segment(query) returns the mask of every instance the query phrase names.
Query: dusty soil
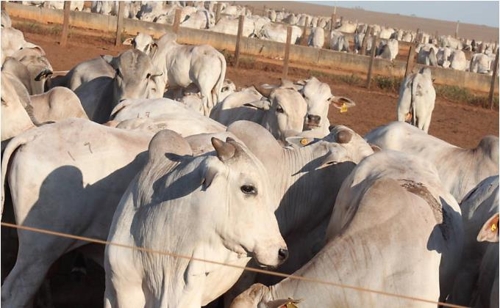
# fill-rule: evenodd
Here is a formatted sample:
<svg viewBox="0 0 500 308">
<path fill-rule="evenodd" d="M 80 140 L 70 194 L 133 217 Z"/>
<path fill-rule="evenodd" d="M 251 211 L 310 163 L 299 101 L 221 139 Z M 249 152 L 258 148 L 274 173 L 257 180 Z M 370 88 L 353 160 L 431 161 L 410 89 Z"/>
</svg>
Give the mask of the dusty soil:
<svg viewBox="0 0 500 308">
<path fill-rule="evenodd" d="M 482 137 L 489 134 L 498 136 L 499 123 L 498 110 L 489 110 L 471 106 L 461 105 L 438 98 L 433 115 L 433 119 L 429 133 L 455 145 L 468 148 L 475 147 Z M 397 92 L 371 91 L 365 88 L 336 83 L 326 80 L 321 80 L 329 83 L 334 95 L 349 97 L 357 104 L 346 113 L 341 113 L 336 109 L 330 109 L 329 120 L 334 124 L 342 124 L 350 127 L 362 135 L 374 128 L 396 119 Z M 54 70 L 59 71 L 68 70 L 82 61 L 97 57 L 104 54 L 115 55 L 130 47 L 126 46 L 115 47 L 113 37 L 103 33 L 90 33 L 93 35 L 82 35 L 73 30 L 66 47 L 61 47 L 58 42 L 60 37 L 50 33 L 42 34 L 24 32 L 26 40 L 39 45 L 45 50 Z M 59 266 L 52 276 L 51 285 L 54 296 L 53 297 L 56 307 L 102 307 L 103 281 L 103 270 L 95 265 L 90 267 L 88 275 L 78 282 L 70 280 L 70 268 L 67 262 Z M 258 59 L 239 68 L 235 68 L 228 64 L 227 78 L 231 79 L 239 88 L 262 83 L 278 84 L 282 73 L 281 63 L 277 61 Z M 289 70 L 288 79 L 295 81 L 310 77 L 310 71 L 306 68 L 296 65 L 292 65 Z M 6 265 L 2 258 L 2 269 Z M 2 277 L 7 273 L 3 270 Z M 79 300 L 74 301 L 77 295 Z"/>
</svg>

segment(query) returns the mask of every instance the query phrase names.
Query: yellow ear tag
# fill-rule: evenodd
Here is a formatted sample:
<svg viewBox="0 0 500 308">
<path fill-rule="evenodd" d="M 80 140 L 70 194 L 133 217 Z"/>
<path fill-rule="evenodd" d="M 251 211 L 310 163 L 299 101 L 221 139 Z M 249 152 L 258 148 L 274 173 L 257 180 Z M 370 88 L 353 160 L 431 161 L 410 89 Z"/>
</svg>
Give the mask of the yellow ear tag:
<svg viewBox="0 0 500 308">
<path fill-rule="evenodd" d="M 497 225 L 496 224 L 492 224 L 491 227 L 491 231 L 494 232 L 497 230 Z"/>
<path fill-rule="evenodd" d="M 287 303 L 285 307 L 288 308 L 297 308 L 299 307 L 294 304 L 295 303 L 290 302 L 288 303 Z"/>
<path fill-rule="evenodd" d="M 340 113 L 345 113 L 349 110 L 348 109 L 345 103 L 343 103 L 340 109 Z"/>
<path fill-rule="evenodd" d="M 307 138 L 303 138 L 300 140 L 300 144 L 304 146 L 308 144 L 308 142 Z"/>
</svg>

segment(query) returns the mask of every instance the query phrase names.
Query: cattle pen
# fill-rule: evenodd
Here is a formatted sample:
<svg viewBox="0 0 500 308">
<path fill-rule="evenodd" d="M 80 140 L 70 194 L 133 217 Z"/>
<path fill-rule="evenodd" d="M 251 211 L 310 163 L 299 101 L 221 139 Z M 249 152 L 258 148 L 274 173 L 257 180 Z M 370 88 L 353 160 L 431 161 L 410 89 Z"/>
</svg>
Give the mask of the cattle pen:
<svg viewBox="0 0 500 308">
<path fill-rule="evenodd" d="M 304 45 L 303 41 L 298 45 L 292 45 L 289 38 L 287 43 L 279 43 L 222 34 L 199 30 L 183 29 L 178 22 L 172 27 L 133 20 L 117 19 L 114 25 L 112 21 L 106 30 L 87 30 L 97 26 L 92 23 L 75 27 L 78 15 L 88 19 L 105 17 L 109 21 L 114 17 L 66 10 L 60 17 L 52 19 L 46 16 L 63 11 L 35 8 L 36 13 L 30 17 L 24 12 L 17 16 L 15 11 L 26 9 L 17 4 L 2 2 L 2 8 L 12 14 L 16 23 L 23 23 L 23 27 L 33 31 L 25 31 L 26 39 L 41 46 L 54 61 L 54 76 L 67 74 L 69 68 L 80 61 L 106 53 L 110 54 L 129 48 L 122 45 L 123 37 L 134 35 L 139 26 L 143 26 L 140 31 L 152 33 L 157 39 L 163 31 L 172 30 L 180 35 L 179 42 L 189 44 L 207 43 L 211 39 L 227 49 L 217 47 L 228 60 L 228 77 L 239 86 L 271 82 L 277 77 L 302 78 L 306 70 L 321 77 L 336 75 L 343 77 L 356 75 L 363 85 L 359 87 L 338 78 L 344 82 L 332 85 L 335 95 L 352 95 L 358 106 L 347 113 L 336 109 L 330 110 L 329 117 L 335 125 L 342 123 L 353 127 L 361 134 L 385 121 L 393 120 L 396 95 L 387 91 L 380 91 L 380 80 L 398 80 L 419 67 L 413 64 L 412 49 L 414 45 L 404 45 L 409 51 L 409 60 L 392 62 L 371 56 L 361 56 L 326 50 L 319 51 Z M 441 97 L 436 108 L 432 133 L 457 145 L 469 147 L 476 143 L 480 135 L 487 133 L 498 135 L 498 77 L 468 73 L 467 76 L 478 75 L 484 77 L 481 89 L 462 87 L 483 95 L 496 96 L 495 111 L 465 105 L 459 106 L 454 102 Z M 62 257 L 51 270 L 42 288 L 52 288 L 52 295 L 57 307 L 101 307 L 104 287 L 104 270 L 94 262 L 87 263 L 87 275 L 69 275 L 75 251 Z M 4 239 L 12 233 L 25 232 L 44 236 L 85 242 L 98 249 L 115 245 L 127 249 L 192 261 L 202 262 L 219 266 L 232 266 L 206 258 L 200 259 L 165 250 L 153 250 L 146 247 L 128 246 L 94 236 L 86 237 L 70 232 L 58 231 L 54 228 L 31 228 L 27 223 L 13 224 L 14 219 L 8 209 L 10 193 L 1 197 L 8 200 L 2 221 L 3 245 L 2 261 L 3 279 L 8 271 L 8 244 Z M 419 307 L 431 306 L 457 307 L 461 306 L 437 302 L 437 298 L 425 296 L 419 292 L 409 296 L 403 292 L 391 292 L 384 288 L 369 288 L 362 283 L 357 284 L 335 279 L 312 279 L 299 275 L 290 275 L 261 269 L 233 266 L 241 270 L 305 282 L 315 289 L 336 290 L 352 295 L 373 294 L 373 298 L 390 298 Z M 307 53 L 307 48 L 326 57 L 338 59 L 365 59 L 365 66 L 355 70 L 346 63 L 317 65 L 318 61 L 305 60 L 294 55 L 294 51 Z M 304 302 L 296 304 L 293 300 L 284 304 L 288 307 L 307 307 L 307 297 Z M 393 66 L 401 64 L 400 71 L 389 67 L 384 69 L 376 68 L 384 63 Z M 83 145 L 93 155 L 98 152 L 88 142 Z M 223 306 L 220 300 L 203 307 L 212 308 Z M 250 53 L 244 48 L 255 49 L 255 45 L 262 47 L 259 52 Z M 268 46 L 275 46 L 275 54 L 266 54 Z M 431 68 L 438 75 L 441 68 Z M 38 165 L 44 160 L 37 156 Z M 77 277 L 80 281 L 68 281 Z M 450 73 L 465 73 L 450 70 Z M 450 87 L 459 87 L 455 82 Z M 52 155 L 58 160 L 62 156 Z M 239 18 L 241 25 L 245 19 Z M 393 91 L 396 83 L 391 83 Z M 484 123 L 493 123 L 490 127 Z M 223 40 L 230 40 L 224 45 Z M 130 27 L 137 24 L 137 28 Z"/>
<path fill-rule="evenodd" d="M 350 74 L 367 77 L 367 87 L 374 76 L 401 79 L 410 71 L 418 70 L 425 65 L 413 63 L 409 57 L 407 61 L 395 60 L 392 61 L 374 57 L 374 55 L 361 55 L 320 48 L 313 48 L 297 44 L 289 44 L 255 38 L 241 37 L 204 30 L 186 28 L 95 13 L 68 11 L 67 25 L 64 25 L 64 10 L 48 9 L 9 2 L 3 3 L 9 15 L 43 24 L 63 25 L 63 30 L 69 27 L 100 31 L 115 34 L 117 44 L 122 41 L 123 36 L 132 36 L 139 32 L 146 32 L 157 38 L 167 31 L 177 31 L 177 40 L 180 44 L 208 44 L 219 50 L 235 54 L 236 58 L 239 58 L 239 54 L 283 63 L 285 73 L 289 65 L 299 65 L 317 69 L 318 71 L 327 71 L 332 74 Z M 491 93 L 498 97 L 498 73 L 492 75 L 446 69 L 441 67 L 431 67 L 434 83 L 438 85 L 452 86 L 486 94 Z M 61 44 L 66 40 L 67 30 L 62 32 Z M 402 43 L 407 50 L 412 45 L 411 43 Z M 490 107 L 493 95 L 490 94 Z"/>
</svg>

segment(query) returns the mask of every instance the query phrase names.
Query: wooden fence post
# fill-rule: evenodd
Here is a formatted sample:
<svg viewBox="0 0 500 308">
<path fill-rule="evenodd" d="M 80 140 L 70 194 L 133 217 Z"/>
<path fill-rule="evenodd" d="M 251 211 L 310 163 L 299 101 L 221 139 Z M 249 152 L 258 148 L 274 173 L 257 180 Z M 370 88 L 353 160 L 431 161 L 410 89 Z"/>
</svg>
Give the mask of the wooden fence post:
<svg viewBox="0 0 500 308">
<path fill-rule="evenodd" d="M 307 46 L 308 44 L 308 35 L 307 31 L 309 27 L 309 17 L 306 17 L 305 25 L 304 26 L 303 33 L 300 44 L 301 45 Z"/>
<path fill-rule="evenodd" d="M 412 44 L 410 47 L 409 51 L 408 56 L 405 73 L 404 78 L 405 80 L 413 68 L 414 64 L 415 52 L 415 45 Z"/>
<path fill-rule="evenodd" d="M 215 23 L 216 25 L 219 21 L 221 17 L 222 3 L 223 2 L 219 2 L 217 3 L 215 19 Z"/>
<path fill-rule="evenodd" d="M 239 65 L 240 53 L 240 49 L 241 39 L 243 31 L 245 15 L 240 15 L 239 17 L 238 30 L 236 42 L 235 51 L 235 67 L 237 68 Z"/>
<path fill-rule="evenodd" d="M 377 40 L 378 34 L 376 37 L 374 34 L 372 44 L 371 55 L 370 59 L 368 72 L 367 77 L 366 89 L 370 89 L 372 76 L 373 65 L 376 51 L 377 44 Z"/>
<path fill-rule="evenodd" d="M 335 30 L 336 22 L 336 5 L 334 8 L 334 11 L 331 17 L 330 31 Z"/>
<path fill-rule="evenodd" d="M 493 74 L 492 76 L 490 89 L 489 96 L 490 109 L 493 109 L 493 99 L 495 86 L 496 84 L 499 60 L 499 51 L 500 50 L 496 49 L 496 53 L 493 70 Z"/>
<path fill-rule="evenodd" d="M 175 13 L 174 19 L 173 30 L 174 33 L 178 34 L 180 25 L 180 21 L 181 15 L 182 10 L 181 9 L 177 9 Z"/>
<path fill-rule="evenodd" d="M 413 40 L 413 43 L 420 43 L 419 40 L 420 33 L 420 29 L 418 27 L 416 33 L 416 34 Z"/>
<path fill-rule="evenodd" d="M 283 74 L 283 78 L 286 79 L 288 74 L 289 58 L 290 48 L 291 42 L 292 28 L 293 27 L 289 26 L 287 28 L 287 35 L 286 42 L 284 59 Z"/>
<path fill-rule="evenodd" d="M 122 42 L 123 22 L 124 9 L 125 4 L 123 1 L 119 1 L 119 6 L 117 18 L 117 26 L 116 33 L 115 46 L 118 46 L 123 43 Z"/>
<path fill-rule="evenodd" d="M 64 8 L 63 25 L 60 44 L 63 48 L 67 45 L 67 41 L 69 30 L 69 25 L 70 9 L 71 1 L 64 1 Z"/>
<path fill-rule="evenodd" d="M 455 38 L 458 38 L 459 26 L 459 22 L 460 22 L 458 19 L 455 32 Z"/>
<path fill-rule="evenodd" d="M 365 55 L 366 54 L 367 42 L 368 37 L 370 34 L 372 30 L 372 28 L 373 27 L 369 26 L 368 27 L 363 38 L 360 54 L 363 55 Z"/>
</svg>

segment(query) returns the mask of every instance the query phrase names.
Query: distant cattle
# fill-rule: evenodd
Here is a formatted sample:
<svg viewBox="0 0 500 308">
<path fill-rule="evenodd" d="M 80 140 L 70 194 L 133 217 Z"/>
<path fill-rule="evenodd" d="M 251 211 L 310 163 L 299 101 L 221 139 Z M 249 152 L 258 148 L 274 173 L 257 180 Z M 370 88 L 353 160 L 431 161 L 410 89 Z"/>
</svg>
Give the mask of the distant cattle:
<svg viewBox="0 0 500 308">
<path fill-rule="evenodd" d="M 223 55 L 210 45 L 203 45 L 189 46 L 176 43 L 177 35 L 170 32 L 164 34 L 154 43 L 157 47 L 153 49 L 150 55 L 155 67 L 161 70 L 162 74 L 155 77 L 156 87 L 161 93 L 165 92 L 167 88 L 183 88 L 187 87 L 191 84 L 195 84 L 199 88 L 203 101 L 203 108 L 204 114 L 208 116 L 215 103 L 218 102 L 225 78 L 226 70 L 226 61 Z"/>
<path fill-rule="evenodd" d="M 317 27 L 315 27 L 311 29 L 311 32 L 308 41 L 308 46 L 311 46 L 315 48 L 323 48 L 325 41 L 325 33 L 323 28 Z"/>
<path fill-rule="evenodd" d="M 417 73 L 409 75 L 401 84 L 399 94 L 397 112 L 397 117 L 398 121 L 404 121 L 409 123 L 428 133 L 432 117 L 432 113 L 434 108 L 436 96 L 436 92 L 434 88 L 430 68 L 424 67 Z"/>
</svg>

